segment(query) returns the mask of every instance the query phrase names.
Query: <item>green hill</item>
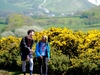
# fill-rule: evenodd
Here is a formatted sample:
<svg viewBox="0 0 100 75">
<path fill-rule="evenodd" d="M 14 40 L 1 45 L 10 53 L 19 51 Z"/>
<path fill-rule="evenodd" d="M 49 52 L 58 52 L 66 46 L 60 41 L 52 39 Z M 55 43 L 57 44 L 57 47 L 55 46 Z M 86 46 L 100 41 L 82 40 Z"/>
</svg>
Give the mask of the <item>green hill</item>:
<svg viewBox="0 0 100 75">
<path fill-rule="evenodd" d="M 45 11 L 48 10 L 51 12 L 64 13 L 70 13 L 83 10 L 88 9 L 94 6 L 95 5 L 93 5 L 86 0 L 0 0 L 0 8 L 1 6 L 0 10 L 18 10 L 16 11 L 21 10 L 28 10 L 26 9 L 30 10 L 34 10 L 37 11 L 42 9 L 43 10 Z M 40 4 L 41 8 L 40 9 L 38 8 Z"/>
<path fill-rule="evenodd" d="M 45 2 L 44 7 L 45 7 L 54 12 L 70 12 L 68 13 L 72 12 L 71 13 L 73 12 L 82 10 L 91 8 L 93 5 L 90 3 L 86 1 L 88 0 L 54 0 L 56 1 L 52 0 L 48 0 L 46 5 L 46 3 Z"/>
</svg>

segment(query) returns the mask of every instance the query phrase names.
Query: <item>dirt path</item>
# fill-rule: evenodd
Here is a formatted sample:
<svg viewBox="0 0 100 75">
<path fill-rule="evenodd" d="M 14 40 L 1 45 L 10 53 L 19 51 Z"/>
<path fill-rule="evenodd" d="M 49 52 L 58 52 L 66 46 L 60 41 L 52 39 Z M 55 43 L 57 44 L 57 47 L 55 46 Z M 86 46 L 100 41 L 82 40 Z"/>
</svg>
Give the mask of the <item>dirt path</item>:
<svg viewBox="0 0 100 75">
<path fill-rule="evenodd" d="M 49 10 L 46 8 L 41 7 L 46 3 L 47 0 L 44 0 L 43 3 L 38 6 L 39 9 L 43 9 L 46 13 L 49 13 Z"/>
</svg>

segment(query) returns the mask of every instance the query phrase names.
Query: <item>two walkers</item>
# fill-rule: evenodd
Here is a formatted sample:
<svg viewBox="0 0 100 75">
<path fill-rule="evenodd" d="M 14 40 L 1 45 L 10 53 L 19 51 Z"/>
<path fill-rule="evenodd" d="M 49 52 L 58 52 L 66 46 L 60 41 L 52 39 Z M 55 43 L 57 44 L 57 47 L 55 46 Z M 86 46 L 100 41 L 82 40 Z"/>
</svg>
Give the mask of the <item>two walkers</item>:
<svg viewBox="0 0 100 75">
<path fill-rule="evenodd" d="M 38 59 L 39 73 L 41 75 L 43 74 L 42 71 L 43 73 L 44 71 L 44 75 L 47 75 L 48 69 L 48 61 L 50 57 L 50 49 L 49 45 L 47 41 L 47 36 L 42 36 L 42 37 L 41 41 L 37 43 L 35 53 L 34 51 L 33 49 L 32 51 L 32 47 L 34 43 L 34 39 L 33 41 L 32 36 L 34 35 L 35 31 L 33 30 L 28 30 L 27 34 L 29 34 L 27 36 L 23 37 L 20 43 L 21 56 L 22 64 L 22 70 L 24 75 L 26 75 L 26 60 L 28 60 L 30 64 L 30 70 L 29 68 L 30 72 L 30 75 L 32 75 L 33 71 L 33 64 L 34 66 L 33 57 L 33 53 L 37 54 L 36 55 L 37 59 Z M 44 67 L 41 66 L 45 65 L 44 66 Z M 42 69 L 43 67 L 43 71 Z"/>
</svg>

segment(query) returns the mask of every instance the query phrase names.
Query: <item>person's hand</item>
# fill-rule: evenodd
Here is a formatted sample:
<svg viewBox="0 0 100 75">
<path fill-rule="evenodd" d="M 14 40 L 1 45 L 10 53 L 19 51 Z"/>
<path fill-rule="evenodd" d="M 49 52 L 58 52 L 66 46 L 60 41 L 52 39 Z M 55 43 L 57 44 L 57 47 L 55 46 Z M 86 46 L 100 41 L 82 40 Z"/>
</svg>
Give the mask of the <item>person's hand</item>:
<svg viewBox="0 0 100 75">
<path fill-rule="evenodd" d="M 30 59 L 28 55 L 27 54 L 27 59 L 29 62 L 29 58 Z"/>
<path fill-rule="evenodd" d="M 38 58 L 43 59 L 43 57 L 41 56 Z"/>
<path fill-rule="evenodd" d="M 31 53 L 34 53 L 34 50 L 30 50 Z"/>
<path fill-rule="evenodd" d="M 50 62 L 50 58 L 48 58 L 48 62 Z"/>
</svg>

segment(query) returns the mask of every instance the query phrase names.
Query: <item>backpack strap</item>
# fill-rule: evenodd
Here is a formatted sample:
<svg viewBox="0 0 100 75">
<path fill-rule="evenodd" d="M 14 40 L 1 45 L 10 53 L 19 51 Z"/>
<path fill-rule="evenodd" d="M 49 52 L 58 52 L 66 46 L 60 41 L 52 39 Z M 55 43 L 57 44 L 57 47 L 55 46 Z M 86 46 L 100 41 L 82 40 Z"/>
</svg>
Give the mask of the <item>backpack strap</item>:
<svg viewBox="0 0 100 75">
<path fill-rule="evenodd" d="M 41 44 L 41 41 L 39 41 L 38 45 L 39 43 L 39 48 Z"/>
<path fill-rule="evenodd" d="M 41 41 L 39 41 L 38 45 L 39 43 L 39 48 L 41 44 Z M 48 42 L 46 42 L 47 47 L 48 46 Z"/>
<path fill-rule="evenodd" d="M 38 52 L 40 52 L 40 48 L 41 42 L 40 40 L 38 43 Z"/>
<path fill-rule="evenodd" d="M 41 41 L 39 41 L 38 45 L 39 43 L 38 47 L 40 47 L 41 43 Z M 47 47 L 48 46 L 48 42 L 46 42 Z M 40 48 L 39 51 L 40 53 Z"/>
</svg>

